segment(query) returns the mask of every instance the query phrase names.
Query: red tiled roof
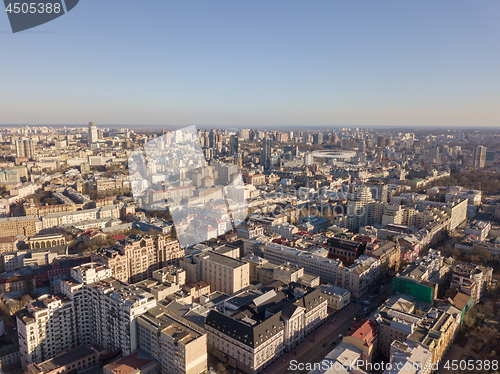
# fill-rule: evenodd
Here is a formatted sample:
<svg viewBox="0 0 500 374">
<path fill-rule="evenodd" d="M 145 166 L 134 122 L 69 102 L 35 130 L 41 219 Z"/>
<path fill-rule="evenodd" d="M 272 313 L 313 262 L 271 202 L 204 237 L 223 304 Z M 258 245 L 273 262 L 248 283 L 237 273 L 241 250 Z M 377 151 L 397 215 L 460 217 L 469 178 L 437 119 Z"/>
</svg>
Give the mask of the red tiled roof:
<svg viewBox="0 0 500 374">
<path fill-rule="evenodd" d="M 112 240 L 115 240 L 120 241 L 128 237 L 126 236 L 128 235 L 124 235 L 116 234 L 111 237 Z"/>
<path fill-rule="evenodd" d="M 358 323 L 352 323 L 352 330 L 347 335 L 362 340 L 366 343 L 370 343 L 377 334 L 377 328 L 374 322 L 370 320 L 363 320 Z"/>
</svg>

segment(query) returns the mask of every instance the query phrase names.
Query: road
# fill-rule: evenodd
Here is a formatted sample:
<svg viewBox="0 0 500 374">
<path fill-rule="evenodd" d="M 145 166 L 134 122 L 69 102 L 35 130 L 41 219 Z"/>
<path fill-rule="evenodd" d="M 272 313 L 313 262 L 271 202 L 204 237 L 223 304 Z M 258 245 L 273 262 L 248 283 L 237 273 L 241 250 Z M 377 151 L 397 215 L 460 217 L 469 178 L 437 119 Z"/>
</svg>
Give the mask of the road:
<svg viewBox="0 0 500 374">
<path fill-rule="evenodd" d="M 301 374 L 307 373 L 309 370 L 288 370 L 293 359 L 298 363 L 310 364 L 319 363 L 333 348 L 330 343 L 340 344 L 341 339 L 338 334 L 345 334 L 348 330 L 355 318 L 367 318 L 370 313 L 365 313 L 362 301 L 367 300 L 371 300 L 370 305 L 367 307 L 371 310 L 377 308 L 387 299 L 387 293 L 391 291 L 392 284 L 390 283 L 383 286 L 383 289 L 371 299 L 364 297 L 357 303 L 352 302 L 342 310 L 331 315 L 327 321 L 320 328 L 310 335 L 292 352 L 286 353 L 270 366 L 263 371 L 263 374 L 282 374 L 286 373 Z"/>
</svg>

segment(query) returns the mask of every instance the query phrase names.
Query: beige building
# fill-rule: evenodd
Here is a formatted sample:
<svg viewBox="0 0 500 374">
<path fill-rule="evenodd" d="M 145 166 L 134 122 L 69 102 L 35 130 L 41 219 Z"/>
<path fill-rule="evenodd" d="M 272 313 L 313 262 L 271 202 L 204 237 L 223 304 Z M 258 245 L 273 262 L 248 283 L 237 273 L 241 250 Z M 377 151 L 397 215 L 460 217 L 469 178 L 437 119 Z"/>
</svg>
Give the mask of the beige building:
<svg viewBox="0 0 500 374">
<path fill-rule="evenodd" d="M 38 235 L 28 238 L 25 243 L 31 249 L 47 248 L 66 245 L 66 241 L 64 235 L 57 233 L 56 234 L 52 234 Z"/>
<path fill-rule="evenodd" d="M 432 363 L 439 363 L 442 359 L 453 341 L 460 325 L 460 319 L 461 311 L 454 307 L 450 306 L 447 311 L 443 311 L 433 308 L 424 315 L 420 323 L 412 333 L 407 338 L 408 341 L 418 343 L 432 352 Z"/>
<path fill-rule="evenodd" d="M 378 279 L 380 272 L 380 261 L 374 257 L 370 257 L 363 255 L 355 260 L 354 264 L 347 268 L 343 268 L 341 286 L 351 292 L 351 296 L 355 298 L 359 298 L 369 290 Z"/>
<path fill-rule="evenodd" d="M 64 351 L 73 349 L 77 346 L 75 337 L 76 333 L 75 328 L 76 324 L 73 301 L 66 297 L 50 296 L 46 296 L 37 300 L 31 301 L 26 307 L 17 314 L 17 328 L 19 339 L 19 346 L 22 368 L 26 370 L 28 365 L 45 361 Z"/>
<path fill-rule="evenodd" d="M 152 277 L 154 272 L 164 265 L 168 265 L 177 263 L 179 258 L 184 255 L 184 251 L 181 249 L 177 240 L 168 240 L 161 236 L 156 237 L 144 236 L 130 236 L 114 246 L 110 248 L 100 248 L 91 254 L 91 258 L 93 262 L 101 262 L 111 269 L 113 277 L 124 282 L 135 283 Z"/>
<path fill-rule="evenodd" d="M 192 296 L 193 300 L 197 299 L 204 295 L 209 295 L 210 293 L 210 285 L 206 282 L 202 280 L 197 282 L 187 285 L 183 288 L 188 294 Z"/>
<path fill-rule="evenodd" d="M 287 263 L 280 265 L 273 269 L 273 280 L 279 280 L 286 284 L 293 282 L 298 282 L 300 278 L 304 276 L 304 269 L 295 266 Z"/>
<path fill-rule="evenodd" d="M 160 306 L 151 309 L 146 313 L 138 317 L 138 334 L 139 348 L 146 352 L 157 360 L 159 372 L 163 374 L 196 374 L 204 372 L 207 368 L 207 336 L 173 319 L 166 314 L 166 308 Z"/>
<path fill-rule="evenodd" d="M 0 237 L 0 253 L 9 252 L 14 252 L 18 250 L 17 246 L 19 242 L 18 238 L 14 236 L 10 236 L 6 237 Z"/>
<path fill-rule="evenodd" d="M 105 353 L 105 351 L 98 352 L 96 348 L 83 345 L 69 351 L 62 353 L 58 356 L 38 364 L 32 363 L 34 364 L 29 365 L 26 371 L 27 374 L 58 374 L 75 372 L 79 372 L 99 364 L 99 355 Z"/>
<path fill-rule="evenodd" d="M 181 266 L 186 272 L 186 278 L 188 283 L 194 283 L 203 280 L 209 284 L 212 291 L 219 291 L 231 295 L 248 288 L 250 283 L 250 267 L 249 263 L 210 251 L 206 251 L 186 257 L 180 262 Z"/>
<path fill-rule="evenodd" d="M 249 254 L 241 259 L 243 261 L 249 263 L 250 267 L 250 282 L 256 282 L 258 281 L 258 277 L 257 270 L 260 265 L 268 264 L 268 260 L 258 256 Z"/>
<path fill-rule="evenodd" d="M 138 349 L 137 351 L 125 356 L 110 364 L 104 366 L 102 373 L 105 374 L 158 374 L 158 362 L 152 357 L 143 351 Z"/>
<path fill-rule="evenodd" d="M 28 237 L 36 235 L 37 231 L 37 218 L 28 216 L 21 217 L 0 218 L 0 237 L 5 237 L 21 235 L 28 236 Z"/>
<path fill-rule="evenodd" d="M 331 285 L 321 285 L 320 289 L 328 300 L 328 307 L 334 310 L 340 310 L 350 303 L 350 291 L 342 288 Z"/>
</svg>

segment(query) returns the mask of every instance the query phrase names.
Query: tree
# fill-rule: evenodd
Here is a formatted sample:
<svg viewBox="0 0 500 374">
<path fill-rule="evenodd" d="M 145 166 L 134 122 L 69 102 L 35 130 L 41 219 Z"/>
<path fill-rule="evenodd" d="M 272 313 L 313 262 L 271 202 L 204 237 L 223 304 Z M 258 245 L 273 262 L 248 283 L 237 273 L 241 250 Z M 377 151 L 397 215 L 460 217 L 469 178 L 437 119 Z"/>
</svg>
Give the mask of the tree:
<svg viewBox="0 0 500 374">
<path fill-rule="evenodd" d="M 219 362 L 216 367 L 217 374 L 227 374 L 227 369 L 226 365 L 225 365 L 221 362 Z"/>
</svg>

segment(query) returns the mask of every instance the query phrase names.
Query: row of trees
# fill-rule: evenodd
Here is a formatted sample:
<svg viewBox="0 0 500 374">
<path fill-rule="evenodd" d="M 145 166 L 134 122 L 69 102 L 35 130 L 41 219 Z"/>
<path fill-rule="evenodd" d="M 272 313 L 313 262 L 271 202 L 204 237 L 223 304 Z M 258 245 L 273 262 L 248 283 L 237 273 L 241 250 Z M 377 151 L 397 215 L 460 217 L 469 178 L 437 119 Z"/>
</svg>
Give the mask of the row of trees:
<svg viewBox="0 0 500 374">
<path fill-rule="evenodd" d="M 428 186 L 428 188 L 435 186 L 443 186 L 448 187 L 457 186 L 461 186 L 467 189 L 473 189 L 480 190 L 485 194 L 500 194 L 500 173 L 494 173 L 477 170 L 466 173 L 452 173 L 450 177 L 442 178 L 432 182 Z"/>
</svg>

